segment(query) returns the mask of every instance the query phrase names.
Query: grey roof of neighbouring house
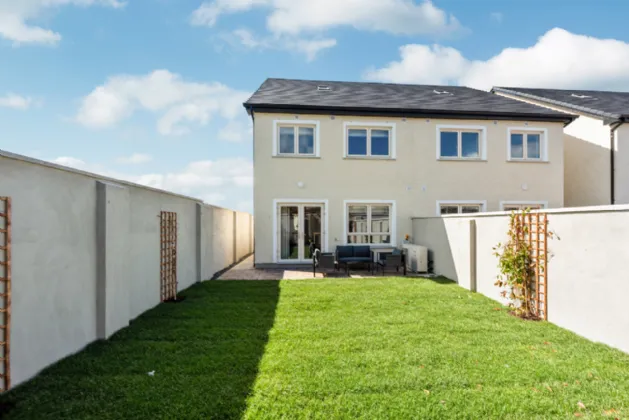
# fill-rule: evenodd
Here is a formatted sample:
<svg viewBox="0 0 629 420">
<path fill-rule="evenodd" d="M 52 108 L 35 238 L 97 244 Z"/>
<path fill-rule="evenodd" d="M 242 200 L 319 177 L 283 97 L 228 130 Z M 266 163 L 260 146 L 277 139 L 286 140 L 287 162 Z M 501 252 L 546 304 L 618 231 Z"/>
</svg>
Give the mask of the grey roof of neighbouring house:
<svg viewBox="0 0 629 420">
<path fill-rule="evenodd" d="M 324 110 L 333 114 L 360 115 L 388 115 L 430 117 L 448 117 L 484 119 L 498 119 L 541 120 L 571 122 L 575 116 L 467 87 L 373 83 L 344 82 L 278 79 L 270 78 L 266 80 L 254 94 L 243 104 L 248 111 L 285 112 L 302 112 Z"/>
<path fill-rule="evenodd" d="M 622 121 L 629 118 L 629 92 L 598 91 L 594 90 L 576 90 L 554 89 L 525 88 L 513 87 L 494 87 L 491 92 L 500 92 L 521 97 L 540 101 L 551 105 L 555 105 L 564 107 L 574 111 L 604 118 L 604 119 Z"/>
</svg>

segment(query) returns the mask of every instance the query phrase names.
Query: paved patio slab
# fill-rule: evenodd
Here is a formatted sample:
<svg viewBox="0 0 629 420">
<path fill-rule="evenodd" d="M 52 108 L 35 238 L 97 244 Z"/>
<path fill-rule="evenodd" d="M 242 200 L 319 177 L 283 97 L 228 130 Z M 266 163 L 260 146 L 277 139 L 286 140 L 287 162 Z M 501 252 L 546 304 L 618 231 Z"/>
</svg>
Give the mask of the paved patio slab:
<svg viewBox="0 0 629 420">
<path fill-rule="evenodd" d="M 294 280 L 305 279 L 313 279 L 312 267 L 308 266 L 302 270 L 294 269 L 264 269 L 254 268 L 253 259 L 253 254 L 221 275 L 217 280 L 275 280 L 290 279 Z M 348 277 L 343 270 L 323 274 L 318 272 L 315 278 L 334 277 Z M 366 270 L 361 270 L 354 273 L 350 272 L 349 278 L 361 278 L 376 277 Z"/>
</svg>

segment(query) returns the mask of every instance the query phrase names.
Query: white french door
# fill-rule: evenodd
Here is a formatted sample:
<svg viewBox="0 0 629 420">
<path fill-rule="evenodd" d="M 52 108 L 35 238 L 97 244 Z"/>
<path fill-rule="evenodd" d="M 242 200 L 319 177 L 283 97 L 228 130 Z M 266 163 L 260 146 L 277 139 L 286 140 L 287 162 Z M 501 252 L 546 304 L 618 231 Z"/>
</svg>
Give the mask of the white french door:
<svg viewBox="0 0 629 420">
<path fill-rule="evenodd" d="M 324 250 L 325 230 L 325 205 L 322 203 L 282 203 L 277 205 L 277 217 L 278 223 L 277 242 L 278 246 L 276 250 L 279 262 L 293 262 L 298 263 L 311 261 L 312 257 L 310 250 L 311 242 L 317 248 Z"/>
</svg>

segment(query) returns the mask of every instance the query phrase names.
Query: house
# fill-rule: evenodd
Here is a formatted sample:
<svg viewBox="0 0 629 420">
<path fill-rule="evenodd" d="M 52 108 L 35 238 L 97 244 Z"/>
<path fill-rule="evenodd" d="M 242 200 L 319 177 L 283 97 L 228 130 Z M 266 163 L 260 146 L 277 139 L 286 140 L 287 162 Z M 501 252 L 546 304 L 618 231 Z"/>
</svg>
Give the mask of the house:
<svg viewBox="0 0 629 420">
<path fill-rule="evenodd" d="M 498 95 L 546 107 L 555 110 L 575 114 L 579 117 L 564 129 L 565 205 L 569 207 L 578 206 L 613 204 L 629 204 L 629 124 L 625 124 L 629 119 L 629 92 L 619 92 L 580 90 L 539 89 L 500 87 L 494 87 L 492 92 Z"/>
<path fill-rule="evenodd" d="M 254 163 L 255 261 L 257 265 L 306 262 L 310 258 L 309 245 L 312 241 L 325 252 L 343 244 L 369 244 L 373 247 L 398 246 L 411 231 L 411 217 L 504 210 L 525 207 L 563 207 L 563 129 L 574 117 L 568 114 L 465 87 L 269 79 L 243 104 L 253 119 Z"/>
</svg>

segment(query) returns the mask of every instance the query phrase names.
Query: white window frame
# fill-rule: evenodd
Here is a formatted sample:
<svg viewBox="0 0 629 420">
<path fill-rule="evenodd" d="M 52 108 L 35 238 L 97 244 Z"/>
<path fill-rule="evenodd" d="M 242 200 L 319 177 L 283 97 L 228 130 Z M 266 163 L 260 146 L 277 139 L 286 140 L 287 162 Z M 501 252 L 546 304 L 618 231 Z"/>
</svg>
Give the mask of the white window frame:
<svg viewBox="0 0 629 420">
<path fill-rule="evenodd" d="M 507 161 L 518 162 L 548 162 L 548 131 L 546 128 L 526 127 L 507 127 Z M 527 158 L 527 140 L 528 134 L 540 134 L 540 158 Z M 511 158 L 511 134 L 524 134 L 523 143 L 523 158 Z"/>
<path fill-rule="evenodd" d="M 328 199 L 314 199 L 292 198 L 273 199 L 273 241 L 272 239 L 273 248 L 272 259 L 273 263 L 280 263 L 278 256 L 278 229 L 280 222 L 278 219 L 278 206 L 283 205 L 302 204 L 323 205 L 324 216 L 323 237 L 322 248 L 321 252 L 328 252 L 329 248 L 329 206 Z"/>
<path fill-rule="evenodd" d="M 373 248 L 391 248 L 397 246 L 397 233 L 396 200 L 343 200 L 343 215 L 344 229 L 343 244 L 351 246 L 369 246 Z M 391 239 L 389 244 L 352 244 L 348 243 L 347 238 L 350 233 L 348 230 L 348 207 L 351 205 L 390 205 L 390 230 L 389 234 Z M 377 235 L 381 233 L 373 233 Z M 368 209 L 368 214 L 371 212 Z"/>
<path fill-rule="evenodd" d="M 320 157 L 320 122 L 316 120 L 300 120 L 297 119 L 293 120 L 273 120 L 273 136 L 272 157 L 307 158 Z M 279 127 L 283 127 L 290 126 L 294 128 L 295 132 L 295 153 L 289 154 L 279 153 Z M 314 128 L 314 154 L 300 154 L 298 151 L 299 138 L 298 137 L 298 127 L 309 127 Z"/>
<path fill-rule="evenodd" d="M 396 159 L 396 123 L 381 122 L 344 122 L 343 127 L 343 137 L 344 141 L 343 158 L 358 159 L 376 159 L 389 160 Z M 349 129 L 363 129 L 367 130 L 367 155 L 350 155 L 348 152 L 348 133 Z M 371 155 L 371 129 L 389 129 L 389 156 Z"/>
<path fill-rule="evenodd" d="M 487 135 L 486 126 L 476 125 L 436 125 L 436 156 L 437 160 L 470 161 L 483 161 L 487 160 Z M 461 146 L 462 132 L 479 132 L 479 157 L 465 158 L 467 157 L 460 157 L 462 150 Z M 458 149 L 459 157 L 441 157 L 441 131 L 449 132 L 458 131 Z"/>
<path fill-rule="evenodd" d="M 439 217 L 443 216 L 441 213 L 441 206 L 453 206 L 455 205 L 460 207 L 470 205 L 479 205 L 481 208 L 480 212 L 487 212 L 487 200 L 437 200 L 436 203 L 436 215 Z M 457 214 L 463 214 L 462 212 Z M 468 214 L 474 214 L 473 212 Z"/>
<path fill-rule="evenodd" d="M 531 205 L 536 206 L 540 206 L 540 209 L 548 209 L 548 201 L 531 201 L 517 200 L 515 201 L 500 201 L 500 211 L 507 211 L 504 206 L 518 206 L 524 209 Z"/>
</svg>

